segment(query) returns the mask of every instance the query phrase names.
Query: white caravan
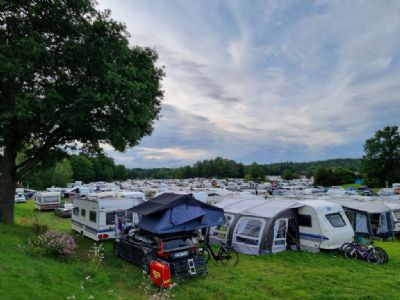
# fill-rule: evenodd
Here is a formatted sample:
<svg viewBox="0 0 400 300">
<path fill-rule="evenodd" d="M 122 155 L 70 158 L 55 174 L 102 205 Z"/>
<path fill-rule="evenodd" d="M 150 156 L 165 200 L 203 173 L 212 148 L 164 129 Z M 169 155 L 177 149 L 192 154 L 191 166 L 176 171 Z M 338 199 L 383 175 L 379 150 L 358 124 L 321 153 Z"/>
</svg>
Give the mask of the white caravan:
<svg viewBox="0 0 400 300">
<path fill-rule="evenodd" d="M 305 206 L 298 208 L 298 217 L 300 241 L 300 246 L 302 250 L 317 252 L 321 249 L 336 249 L 341 247 L 344 243 L 353 241 L 354 231 L 342 207 L 338 204 L 322 200 L 299 200 L 298 203 Z"/>
<path fill-rule="evenodd" d="M 137 214 L 134 214 L 130 209 L 135 206 L 144 202 L 145 198 L 144 194 L 140 192 L 127 192 L 123 193 L 100 193 L 91 197 L 75 199 L 73 203 L 74 206 L 71 218 L 72 228 L 73 230 L 96 241 L 115 238 L 115 230 L 116 216 L 124 218 L 125 226 L 129 226 L 137 223 L 138 219 Z"/>
<path fill-rule="evenodd" d="M 52 210 L 58 207 L 61 203 L 61 193 L 59 192 L 39 192 L 35 194 L 34 199 L 35 209 L 42 210 Z"/>
</svg>

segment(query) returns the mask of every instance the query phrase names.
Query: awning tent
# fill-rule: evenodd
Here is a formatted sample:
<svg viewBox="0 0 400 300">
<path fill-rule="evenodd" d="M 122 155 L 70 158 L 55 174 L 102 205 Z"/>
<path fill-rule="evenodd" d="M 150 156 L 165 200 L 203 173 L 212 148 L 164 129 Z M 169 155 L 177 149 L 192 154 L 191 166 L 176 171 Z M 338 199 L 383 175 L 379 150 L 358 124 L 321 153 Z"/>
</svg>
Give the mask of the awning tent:
<svg viewBox="0 0 400 300">
<path fill-rule="evenodd" d="M 195 199 L 192 194 L 183 194 L 165 193 L 156 197 L 133 208 L 133 211 L 140 215 L 138 226 L 142 229 L 157 234 L 162 234 L 196 230 L 220 225 L 224 223 L 224 213 L 223 209 L 204 203 Z"/>
<path fill-rule="evenodd" d="M 253 198 L 235 202 L 230 199 L 219 203 L 217 205 L 224 208 L 227 222 L 223 228 L 213 228 L 211 232 L 214 243 L 225 241 L 231 244 L 238 252 L 256 255 L 266 253 L 275 253 L 286 249 L 288 239 L 297 244 L 298 242 L 297 208 L 304 206 L 293 201 L 282 201 L 255 197 Z"/>
<path fill-rule="evenodd" d="M 393 235 L 394 227 L 390 208 L 386 204 L 372 201 L 368 201 L 348 199 L 336 199 L 331 201 L 341 204 L 355 231 L 356 235 L 367 235 L 371 237 L 377 236 L 380 237 L 387 237 Z"/>
</svg>

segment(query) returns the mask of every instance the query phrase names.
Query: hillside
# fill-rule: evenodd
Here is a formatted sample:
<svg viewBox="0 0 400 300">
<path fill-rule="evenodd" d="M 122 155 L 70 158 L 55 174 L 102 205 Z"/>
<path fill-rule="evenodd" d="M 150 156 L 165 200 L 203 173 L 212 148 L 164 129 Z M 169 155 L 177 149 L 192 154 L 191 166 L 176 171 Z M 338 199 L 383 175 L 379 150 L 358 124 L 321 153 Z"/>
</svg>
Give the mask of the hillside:
<svg viewBox="0 0 400 300">
<path fill-rule="evenodd" d="M 170 298 L 183 299 L 352 299 L 398 299 L 398 288 L 400 281 L 398 274 L 400 267 L 400 243 L 396 242 L 377 243 L 389 252 L 390 260 L 387 265 L 372 265 L 362 261 L 348 261 L 335 252 L 313 254 L 302 252 L 286 252 L 274 255 L 259 257 L 240 255 L 239 265 L 235 268 L 226 268 L 214 262 L 210 262 L 208 276 L 178 283 L 170 292 Z M 34 213 L 32 201 L 27 204 L 16 204 L 16 226 L 0 224 L 0 299 L 74 299 L 111 299 L 148 299 L 148 288 L 143 284 L 146 279 L 139 268 L 113 256 L 112 251 L 112 242 L 105 243 L 105 258 L 100 271 L 93 277 L 86 280 L 88 270 L 87 253 L 93 242 L 85 238 L 75 237 L 79 247 L 79 256 L 75 262 L 59 262 L 51 258 L 32 256 L 21 250 L 32 235 L 30 226 L 34 221 L 47 224 L 51 228 L 59 230 L 70 231 L 70 220 L 56 218 L 52 212 Z"/>
</svg>

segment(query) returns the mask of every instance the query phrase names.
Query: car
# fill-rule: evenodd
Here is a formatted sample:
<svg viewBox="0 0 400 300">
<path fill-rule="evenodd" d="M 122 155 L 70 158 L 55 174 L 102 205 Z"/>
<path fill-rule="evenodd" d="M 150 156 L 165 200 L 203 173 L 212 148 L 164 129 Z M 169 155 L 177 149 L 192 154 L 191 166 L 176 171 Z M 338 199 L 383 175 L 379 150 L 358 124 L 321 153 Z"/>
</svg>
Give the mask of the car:
<svg viewBox="0 0 400 300">
<path fill-rule="evenodd" d="M 61 217 L 65 218 L 69 218 L 71 217 L 73 208 L 73 204 L 71 203 L 66 203 L 62 204 L 58 207 L 54 209 L 54 214 Z"/>
<path fill-rule="evenodd" d="M 27 199 L 31 199 L 33 198 L 35 194 L 35 190 L 28 189 L 24 189 L 24 194 L 26 198 Z"/>
<path fill-rule="evenodd" d="M 193 241 L 193 234 L 188 232 L 159 235 L 144 231 L 141 229 L 137 228 L 130 231 L 120 239 L 115 239 L 114 248 L 115 255 L 141 267 L 143 271 L 149 273 L 150 263 L 155 260 L 162 260 L 170 265 L 171 274 L 178 280 L 197 275 L 208 273 L 207 262 L 204 256 L 199 254 Z"/>
<path fill-rule="evenodd" d="M 26 199 L 23 193 L 18 193 L 16 194 L 15 195 L 15 203 L 25 203 L 26 201 Z"/>
</svg>

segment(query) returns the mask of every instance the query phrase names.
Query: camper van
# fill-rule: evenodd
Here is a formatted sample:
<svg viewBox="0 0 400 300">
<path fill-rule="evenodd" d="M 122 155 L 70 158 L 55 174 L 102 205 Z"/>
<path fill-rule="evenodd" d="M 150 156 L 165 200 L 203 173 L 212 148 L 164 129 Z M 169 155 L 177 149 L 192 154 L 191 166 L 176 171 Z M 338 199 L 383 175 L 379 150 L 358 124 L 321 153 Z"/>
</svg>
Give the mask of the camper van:
<svg viewBox="0 0 400 300">
<path fill-rule="evenodd" d="M 298 209 L 298 220 L 300 240 L 300 248 L 303 250 L 313 252 L 319 252 L 320 249 L 336 249 L 341 247 L 344 243 L 353 241 L 354 231 L 342 207 L 338 204 L 323 200 L 299 200 L 298 203 L 304 205 Z"/>
<path fill-rule="evenodd" d="M 138 221 L 138 216 L 131 211 L 133 207 L 145 201 L 145 197 L 143 193 L 139 192 L 131 192 L 127 195 L 106 192 L 106 193 L 91 194 L 90 196 L 82 198 L 75 199 L 72 206 L 74 206 L 71 219 L 73 230 L 96 241 L 115 238 L 115 230 L 116 216 L 124 219 L 125 226 L 136 224 Z"/>
<path fill-rule="evenodd" d="M 35 209 L 40 210 L 52 210 L 56 208 L 60 205 L 61 201 L 61 193 L 59 192 L 37 192 L 34 197 Z"/>
</svg>

